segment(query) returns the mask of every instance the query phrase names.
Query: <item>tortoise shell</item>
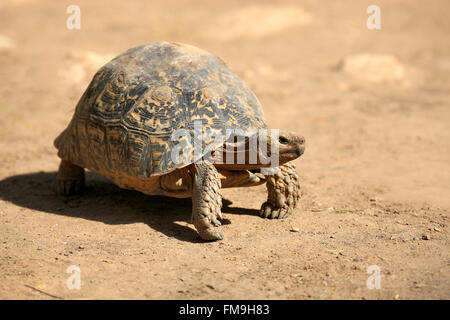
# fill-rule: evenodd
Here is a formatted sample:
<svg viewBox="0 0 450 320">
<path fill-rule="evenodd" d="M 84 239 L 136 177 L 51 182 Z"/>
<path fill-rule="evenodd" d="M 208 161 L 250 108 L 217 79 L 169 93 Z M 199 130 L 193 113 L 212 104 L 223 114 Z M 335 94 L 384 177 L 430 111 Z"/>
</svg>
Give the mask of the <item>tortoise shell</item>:
<svg viewBox="0 0 450 320">
<path fill-rule="evenodd" d="M 78 103 L 75 113 L 69 125 L 56 139 L 54 143 L 59 157 L 72 163 L 99 172 L 107 172 L 111 174 L 122 174 L 142 178 L 165 174 L 194 162 L 194 152 L 192 144 L 186 144 L 185 157 L 181 163 L 174 162 L 171 155 L 172 148 L 186 138 L 171 136 L 176 130 L 183 129 L 193 136 L 194 124 L 201 122 L 203 129 L 202 150 L 215 148 L 213 135 L 218 132 L 225 136 L 227 129 L 252 129 L 267 128 L 260 103 L 253 93 L 226 65 L 220 58 L 198 48 L 180 43 L 156 42 L 150 44 L 132 48 L 110 61 L 97 72 Z"/>
</svg>

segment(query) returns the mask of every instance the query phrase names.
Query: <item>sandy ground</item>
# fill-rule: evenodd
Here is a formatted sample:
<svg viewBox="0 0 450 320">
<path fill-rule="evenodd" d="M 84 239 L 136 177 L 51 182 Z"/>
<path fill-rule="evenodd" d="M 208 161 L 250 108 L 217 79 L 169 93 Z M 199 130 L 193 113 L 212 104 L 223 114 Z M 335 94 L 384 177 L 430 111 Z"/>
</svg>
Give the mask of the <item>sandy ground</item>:
<svg viewBox="0 0 450 320">
<path fill-rule="evenodd" d="M 375 1 L 381 8 L 381 30 L 368 30 L 366 9 L 373 1 L 183 1 L 102 1 L 76 1 L 81 9 L 81 30 L 68 30 L 66 9 L 73 1 L 0 1 L 0 299 L 87 299 L 91 298 L 206 299 L 450 299 L 449 241 L 448 226 L 450 203 L 450 22 L 443 13 L 450 11 L 449 1 Z M 52 143 L 71 118 L 76 103 L 98 67 L 130 47 L 158 40 L 177 41 L 192 44 L 221 56 L 259 97 L 270 127 L 294 130 L 306 136 L 307 148 L 303 158 L 296 160 L 302 184 L 302 200 L 294 215 L 284 220 L 263 220 L 257 213 L 266 196 L 265 186 L 224 190 L 224 241 L 204 244 L 189 223 L 191 200 L 151 197 L 116 187 L 97 175 L 87 173 L 87 192 L 81 197 L 64 199 L 55 195 L 53 185 L 59 161 Z M 74 265 L 81 269 L 81 289 L 67 289 L 68 267 Z M 367 289 L 368 266 L 379 266 L 381 289 Z"/>
</svg>

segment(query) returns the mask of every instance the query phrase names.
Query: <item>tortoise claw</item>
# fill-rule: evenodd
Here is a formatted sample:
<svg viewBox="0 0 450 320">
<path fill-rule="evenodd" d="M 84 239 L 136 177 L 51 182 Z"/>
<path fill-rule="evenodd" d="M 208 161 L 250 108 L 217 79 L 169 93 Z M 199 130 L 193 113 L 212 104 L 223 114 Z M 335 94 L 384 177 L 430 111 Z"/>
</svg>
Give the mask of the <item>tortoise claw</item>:
<svg viewBox="0 0 450 320">
<path fill-rule="evenodd" d="M 221 240 L 224 238 L 223 234 L 219 228 L 215 227 L 208 227 L 210 228 L 202 229 L 198 230 L 199 236 L 204 240 L 212 241 Z"/>
<path fill-rule="evenodd" d="M 264 218 L 275 219 L 281 219 L 285 218 L 289 216 L 292 210 L 292 208 L 288 207 L 277 207 L 273 205 L 269 202 L 265 202 L 262 206 L 260 212 L 260 216 Z"/>
<path fill-rule="evenodd" d="M 81 194 L 84 190 L 84 181 L 76 180 L 58 180 L 57 183 L 57 193 L 63 196 L 70 196 L 77 195 Z"/>
</svg>

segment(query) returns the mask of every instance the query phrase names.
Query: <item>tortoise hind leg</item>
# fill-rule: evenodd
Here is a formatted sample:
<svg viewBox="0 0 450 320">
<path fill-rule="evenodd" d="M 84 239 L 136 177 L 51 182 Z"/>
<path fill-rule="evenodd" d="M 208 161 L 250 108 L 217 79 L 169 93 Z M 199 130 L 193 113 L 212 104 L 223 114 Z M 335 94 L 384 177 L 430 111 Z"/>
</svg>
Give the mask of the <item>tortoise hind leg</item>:
<svg viewBox="0 0 450 320">
<path fill-rule="evenodd" d="M 75 165 L 70 162 L 65 160 L 61 160 L 57 177 L 57 192 L 61 195 L 67 196 L 80 194 L 83 192 L 85 184 L 85 175 L 84 168 Z"/>
<path fill-rule="evenodd" d="M 223 235 L 219 227 L 221 224 L 218 219 L 222 218 L 221 208 L 222 206 L 222 199 L 220 191 L 221 185 L 221 181 L 217 169 L 211 164 L 204 162 L 192 164 L 192 201 L 193 205 L 192 214 L 192 222 L 196 228 L 201 238 L 205 240 L 219 240 L 223 239 Z"/>
</svg>

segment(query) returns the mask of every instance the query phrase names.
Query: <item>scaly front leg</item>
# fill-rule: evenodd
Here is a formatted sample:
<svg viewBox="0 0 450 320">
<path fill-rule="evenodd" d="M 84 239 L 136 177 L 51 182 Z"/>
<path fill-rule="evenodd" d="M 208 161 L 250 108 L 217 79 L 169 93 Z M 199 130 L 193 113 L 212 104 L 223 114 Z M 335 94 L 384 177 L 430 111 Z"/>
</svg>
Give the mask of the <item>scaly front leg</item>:
<svg viewBox="0 0 450 320">
<path fill-rule="evenodd" d="M 192 222 L 196 228 L 201 238 L 205 240 L 219 240 L 223 239 L 223 235 L 219 227 L 221 224 L 219 219 L 222 219 L 221 206 L 222 208 L 222 199 L 220 190 L 221 186 L 221 181 L 217 170 L 214 165 L 204 162 L 192 164 L 192 172 L 191 174 L 193 178 L 192 195 L 192 201 L 193 205 L 192 214 Z"/>
<path fill-rule="evenodd" d="M 295 169 L 295 165 L 291 163 L 287 163 L 279 167 L 281 168 L 278 173 L 274 175 L 270 175 L 266 176 L 267 182 L 268 198 L 261 208 L 260 215 L 265 218 L 277 218 L 279 219 L 287 217 L 297 205 L 299 197 L 300 184 L 299 183 L 298 176 Z"/>
</svg>

